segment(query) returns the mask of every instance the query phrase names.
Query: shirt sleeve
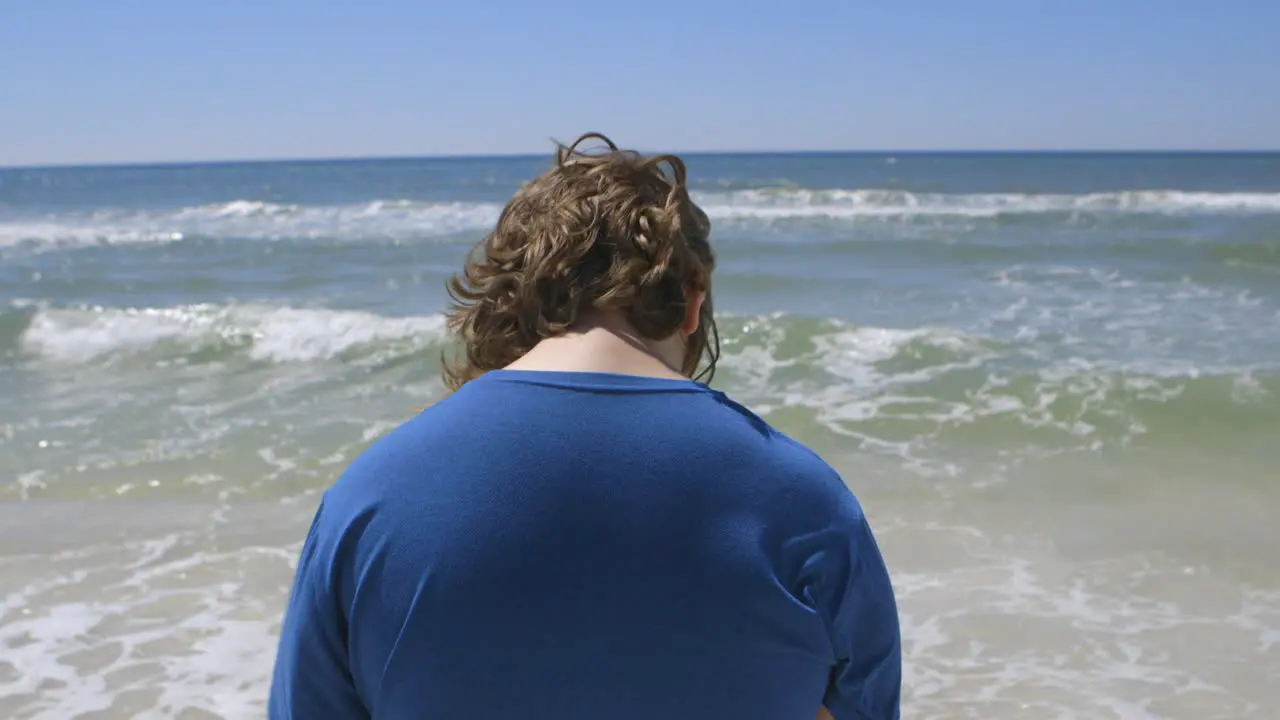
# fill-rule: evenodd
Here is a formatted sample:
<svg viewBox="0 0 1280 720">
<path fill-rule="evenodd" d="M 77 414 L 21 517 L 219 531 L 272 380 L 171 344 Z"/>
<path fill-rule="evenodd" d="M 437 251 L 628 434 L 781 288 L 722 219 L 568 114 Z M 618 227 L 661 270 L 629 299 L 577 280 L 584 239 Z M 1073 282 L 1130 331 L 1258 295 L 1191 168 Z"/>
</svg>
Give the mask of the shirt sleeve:
<svg viewBox="0 0 1280 720">
<path fill-rule="evenodd" d="M 899 720 L 902 670 L 900 628 L 895 597 L 887 569 L 869 524 L 859 509 L 855 517 L 847 517 L 845 522 L 848 552 L 831 554 L 841 567 L 832 569 L 828 577 L 833 580 L 823 598 L 836 658 L 823 703 L 836 720 Z"/>
<path fill-rule="evenodd" d="M 348 664 L 343 618 L 328 582 L 334 555 L 325 549 L 332 544 L 327 541 L 322 515 L 325 509 L 322 503 L 313 520 L 303 545 L 283 623 L 268 701 L 269 720 L 358 720 L 370 717 L 356 690 Z"/>
</svg>

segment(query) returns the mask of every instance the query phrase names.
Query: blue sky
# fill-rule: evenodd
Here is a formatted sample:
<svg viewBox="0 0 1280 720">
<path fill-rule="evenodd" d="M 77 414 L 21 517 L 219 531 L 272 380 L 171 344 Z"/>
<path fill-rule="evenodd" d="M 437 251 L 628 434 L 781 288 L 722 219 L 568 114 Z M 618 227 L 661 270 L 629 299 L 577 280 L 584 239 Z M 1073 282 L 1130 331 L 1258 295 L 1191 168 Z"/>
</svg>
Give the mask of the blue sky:
<svg viewBox="0 0 1280 720">
<path fill-rule="evenodd" d="M 1280 149 L 1280 1 L 1255 0 L 916 0 L 572 2 L 568 0 L 0 0 L 0 165 L 259 158 L 547 152 L 549 137 L 569 138 L 587 129 L 603 130 L 627 146 L 681 151 L 759 149 Z"/>
</svg>

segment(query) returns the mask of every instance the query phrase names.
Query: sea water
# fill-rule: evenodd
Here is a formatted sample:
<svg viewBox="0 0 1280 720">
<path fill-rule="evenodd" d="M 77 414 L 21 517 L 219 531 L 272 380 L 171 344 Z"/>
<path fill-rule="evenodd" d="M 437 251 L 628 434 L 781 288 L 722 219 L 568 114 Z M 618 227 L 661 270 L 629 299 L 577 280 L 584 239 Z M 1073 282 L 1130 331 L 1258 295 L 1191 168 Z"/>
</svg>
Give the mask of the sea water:
<svg viewBox="0 0 1280 720">
<path fill-rule="evenodd" d="M 1280 709 L 1280 173 L 1280 155 L 800 154 L 688 156 L 695 196 L 711 218 L 719 265 L 714 284 L 724 354 L 714 383 L 829 459 L 864 501 L 895 577 L 905 638 L 904 716 L 924 718 L 1273 718 Z M 444 284 L 522 181 L 547 166 L 547 158 L 466 158 L 0 170 L 0 718 L 261 718 L 292 565 L 318 496 L 363 447 L 440 396 L 439 355 L 447 346 Z"/>
</svg>

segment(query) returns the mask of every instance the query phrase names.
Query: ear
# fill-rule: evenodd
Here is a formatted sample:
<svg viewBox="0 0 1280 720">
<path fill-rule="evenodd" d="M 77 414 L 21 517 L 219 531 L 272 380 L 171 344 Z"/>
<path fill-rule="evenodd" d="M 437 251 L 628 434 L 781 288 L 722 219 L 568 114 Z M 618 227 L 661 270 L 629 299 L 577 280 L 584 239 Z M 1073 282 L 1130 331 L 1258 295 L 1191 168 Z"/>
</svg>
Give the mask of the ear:
<svg viewBox="0 0 1280 720">
<path fill-rule="evenodd" d="M 686 339 L 694 334 L 699 328 L 702 310 L 707 295 L 705 291 L 689 289 L 686 293 L 686 306 L 685 315 L 680 330 L 682 337 Z"/>
</svg>

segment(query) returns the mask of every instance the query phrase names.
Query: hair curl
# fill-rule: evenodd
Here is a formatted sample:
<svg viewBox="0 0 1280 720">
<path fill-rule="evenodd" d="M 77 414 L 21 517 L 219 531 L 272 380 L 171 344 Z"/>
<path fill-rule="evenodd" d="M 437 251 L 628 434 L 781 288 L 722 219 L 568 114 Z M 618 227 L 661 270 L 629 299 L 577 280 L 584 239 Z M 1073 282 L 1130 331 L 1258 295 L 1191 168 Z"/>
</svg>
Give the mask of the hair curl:
<svg viewBox="0 0 1280 720">
<path fill-rule="evenodd" d="M 505 207 L 494 229 L 474 248 L 462 272 L 449 280 L 449 328 L 463 343 L 459 356 L 443 359 L 443 378 L 450 391 L 487 372 L 507 366 L 532 349 L 540 340 L 564 333 L 589 311 L 619 310 L 635 330 L 652 341 L 670 337 L 680 329 L 685 313 L 688 292 L 707 292 L 697 330 L 689 337 L 682 372 L 699 380 L 711 381 L 720 352 L 710 296 L 710 282 L 715 260 L 709 243 L 710 221 L 688 194 L 686 164 L 670 153 L 649 157 L 620 149 L 603 134 L 588 132 L 569 145 L 558 144 L 552 168 L 523 186 Z M 593 138 L 605 144 L 608 150 L 586 153 L 578 148 Z"/>
</svg>

